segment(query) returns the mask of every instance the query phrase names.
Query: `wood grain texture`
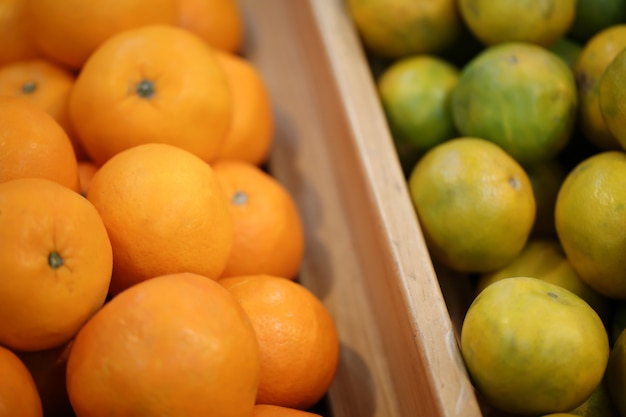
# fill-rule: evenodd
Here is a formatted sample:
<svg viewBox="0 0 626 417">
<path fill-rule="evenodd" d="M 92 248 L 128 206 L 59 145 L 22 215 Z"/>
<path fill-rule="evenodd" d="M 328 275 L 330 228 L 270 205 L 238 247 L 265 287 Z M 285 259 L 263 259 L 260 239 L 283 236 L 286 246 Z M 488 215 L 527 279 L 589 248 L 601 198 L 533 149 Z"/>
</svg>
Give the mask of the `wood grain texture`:
<svg viewBox="0 0 626 417">
<path fill-rule="evenodd" d="M 459 307 L 448 309 L 411 204 L 406 184 L 360 43 L 342 0 L 240 0 L 246 20 L 247 40 L 244 53 L 260 70 L 270 89 L 273 98 L 277 127 L 269 168 L 294 196 L 305 222 L 306 250 L 299 280 L 321 298 L 335 318 L 342 343 L 339 369 L 329 394 L 333 417 L 392 417 L 411 416 L 446 417 L 481 417 L 479 405 L 464 368 L 457 344 Z M 447 281 L 445 288 L 454 288 L 454 282 Z M 451 320 L 450 312 L 455 313 L 457 320 Z"/>
</svg>

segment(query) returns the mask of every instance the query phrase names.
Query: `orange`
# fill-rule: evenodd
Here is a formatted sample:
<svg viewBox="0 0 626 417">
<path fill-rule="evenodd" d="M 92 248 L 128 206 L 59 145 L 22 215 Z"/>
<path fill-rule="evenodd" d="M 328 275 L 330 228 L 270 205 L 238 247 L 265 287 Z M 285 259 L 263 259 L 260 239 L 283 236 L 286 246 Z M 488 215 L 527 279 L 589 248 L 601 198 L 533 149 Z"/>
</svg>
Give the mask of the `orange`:
<svg viewBox="0 0 626 417">
<path fill-rule="evenodd" d="M 237 1 L 235 0 L 178 0 L 178 25 L 194 33 L 211 45 L 219 49 L 230 52 L 238 52 L 242 49 L 245 33 L 245 27 L 242 14 Z"/>
<path fill-rule="evenodd" d="M 0 344 L 18 350 L 30 351 L 48 349 L 68 342 L 91 315 L 103 305 L 109 285 L 112 266 L 112 250 L 104 225 L 93 205 L 79 194 L 50 180 L 34 178 L 23 178 L 0 183 L 0 268 L 2 275 L 0 282 Z"/>
<path fill-rule="evenodd" d="M 77 159 L 84 159 L 85 155 L 81 145 L 73 131 L 69 121 L 68 105 L 69 95 L 75 79 L 75 75 L 64 67 L 44 58 L 36 58 L 10 63 L 0 68 L 0 94 L 22 97 L 31 100 L 50 114 L 64 129 L 72 141 Z"/>
<path fill-rule="evenodd" d="M 338 362 L 339 348 L 338 334 L 332 317 L 321 301 L 305 287 L 291 280 L 269 275 L 251 275 L 219 279 L 219 281 L 240 303 L 250 319 L 259 343 L 261 368 L 257 399 L 257 404 L 267 404 L 300 409 L 307 409 L 317 403 L 327 391 L 334 377 Z"/>
<path fill-rule="evenodd" d="M 270 93 L 261 74 L 251 62 L 239 56 L 225 52 L 218 52 L 216 55 L 228 79 L 231 90 L 234 108 L 230 129 L 215 159 L 236 159 L 246 161 L 259 166 L 266 162 L 273 141 L 274 127 L 274 118 Z"/>
<path fill-rule="evenodd" d="M 40 56 L 40 53 L 34 42 L 30 36 L 30 28 L 27 22 L 25 5 L 28 0 L 3 0 L 0 4 L 0 66 L 2 66 L 15 61 L 33 58 Z"/>
<path fill-rule="evenodd" d="M 273 177 L 255 165 L 241 161 L 225 160 L 212 164 L 213 170 L 226 195 L 233 223 L 233 243 L 230 255 L 221 277 L 255 274 L 268 274 L 293 279 L 298 274 L 304 251 L 304 234 L 302 221 L 296 204 L 286 188 Z"/>
<path fill-rule="evenodd" d="M 55 348 L 30 352 L 15 352 L 23 362 L 31 373 L 39 394 L 43 410 L 45 416 L 73 416 L 73 412 L 69 400 L 65 386 L 65 370 L 71 342 Z"/>
<path fill-rule="evenodd" d="M 272 405 L 262 404 L 258 404 L 254 406 L 253 412 L 251 417 L 314 417 L 320 415 L 296 409 L 291 408 Z"/>
<path fill-rule="evenodd" d="M 26 99 L 7 96 L 0 96 L 0 125 L 2 129 L 0 136 L 0 182 L 18 178 L 29 177 L 47 178 L 76 191 L 80 190 L 76 157 L 71 141 L 66 133 L 54 118 L 40 107 Z"/>
<path fill-rule="evenodd" d="M 79 0 L 24 0 L 26 4 L 26 20 L 31 26 L 30 32 L 36 44 L 45 56 L 73 69 L 80 69 L 88 58 L 99 45 L 112 36 L 123 31 L 151 24 L 162 24 L 175 25 L 177 16 L 177 0 L 111 0 L 104 2 L 87 2 Z"/>
<path fill-rule="evenodd" d="M 91 161 L 83 160 L 78 162 L 78 169 L 80 188 L 80 193 L 85 196 L 86 196 L 91 180 L 97 171 L 99 167 Z"/>
<path fill-rule="evenodd" d="M 161 25 L 151 25 L 123 32 L 107 40 L 89 58 L 76 80 L 70 99 L 70 118 L 88 156 L 99 166 L 120 151 L 142 143 L 169 143 L 190 151 L 208 162 L 215 157 L 229 130 L 233 111 L 231 94 L 227 79 L 211 48 L 194 35 L 183 29 Z"/>
<path fill-rule="evenodd" d="M 488 285 L 499 280 L 519 276 L 528 276 L 543 280 L 560 286 L 579 296 L 591 306 L 605 323 L 613 322 L 612 315 L 613 306 L 611 301 L 598 293 L 582 280 L 572 267 L 571 263 L 567 258 L 558 240 L 554 238 L 535 238 L 529 239 L 521 253 L 514 259 L 502 268 L 479 276 L 476 282 L 476 291 L 479 292 Z"/>
<path fill-rule="evenodd" d="M 144 144 L 126 150 L 118 154 L 101 166 L 92 178 L 87 193 L 87 198 L 97 209 L 108 231 L 113 249 L 113 272 L 110 290 L 112 295 L 139 282 L 158 275 L 180 272 L 192 272 L 216 279 L 222 274 L 232 247 L 233 233 L 232 222 L 227 200 L 211 167 L 195 155 L 173 145 L 159 144 Z"/>
<path fill-rule="evenodd" d="M 192 273 L 182 273 L 155 277 L 126 290 L 107 303 L 80 331 L 72 344 L 67 364 L 67 391 L 77 417 L 132 416 L 181 416 L 250 417 L 253 408 L 259 379 L 259 350 L 254 331 L 242 308 L 226 290 L 213 280 Z"/>
<path fill-rule="evenodd" d="M 28 369 L 15 353 L 8 349 L 0 346 L 0 374 L 3 378 L 0 378 L 0 416 L 5 417 L 11 417 L 15 416 L 26 417 L 43 417 L 43 412 L 41 402 L 35 383 Z"/>
</svg>

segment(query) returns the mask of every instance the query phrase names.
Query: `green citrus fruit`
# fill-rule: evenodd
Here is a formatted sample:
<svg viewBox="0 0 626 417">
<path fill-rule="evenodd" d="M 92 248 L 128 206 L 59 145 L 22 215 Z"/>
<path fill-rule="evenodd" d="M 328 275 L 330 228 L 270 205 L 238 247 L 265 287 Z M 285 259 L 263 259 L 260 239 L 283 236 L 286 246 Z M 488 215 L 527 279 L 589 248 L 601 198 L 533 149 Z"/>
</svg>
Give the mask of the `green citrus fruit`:
<svg viewBox="0 0 626 417">
<path fill-rule="evenodd" d="M 626 153 L 619 151 L 606 151 L 591 156 L 582 161 L 569 173 L 560 189 L 555 206 L 555 224 L 558 237 L 569 260 L 581 279 L 598 292 L 610 298 L 626 299 L 626 240 L 623 235 L 626 228 Z"/>
<path fill-rule="evenodd" d="M 619 24 L 607 28 L 597 33 L 587 41 L 584 45 L 574 70 L 575 77 L 578 89 L 579 103 L 579 120 L 581 131 L 588 140 L 602 150 L 611 150 L 622 149 L 620 145 L 607 126 L 602 115 L 599 98 L 599 90 L 601 78 L 608 65 L 612 62 L 615 57 L 626 45 L 626 24 Z"/>
<path fill-rule="evenodd" d="M 611 301 L 594 290 L 579 277 L 566 257 L 558 240 L 554 239 L 543 239 L 531 238 L 520 254 L 512 261 L 502 268 L 492 272 L 483 274 L 479 277 L 476 290 L 481 291 L 490 284 L 506 278 L 521 276 L 533 277 L 562 287 L 574 293 L 587 302 L 606 323 L 611 312 Z"/>
<path fill-rule="evenodd" d="M 514 1 L 474 0 L 459 0 L 459 8 L 462 16 L 467 25 L 475 36 L 487 45 L 492 45 L 507 42 L 527 42 L 545 46 L 550 46 L 567 32 L 574 21 L 576 4 L 576 0 L 536 0 Z"/>
<path fill-rule="evenodd" d="M 583 403 L 602 380 L 609 355 L 608 337 L 601 319 L 587 303 L 571 292 L 559 286 L 531 277 L 515 277 L 498 281 L 487 287 L 474 299 L 467 312 L 461 328 L 461 347 L 462 355 L 474 385 L 490 405 L 506 412 L 527 415 L 538 415 L 569 411 Z"/>
<path fill-rule="evenodd" d="M 378 93 L 401 160 L 409 159 L 410 168 L 425 151 L 440 143 L 457 136 L 449 104 L 450 94 L 458 79 L 458 69 L 442 59 L 431 55 L 417 55 L 394 61 L 381 75 L 377 81 Z"/>
<path fill-rule="evenodd" d="M 477 138 L 460 137 L 452 139 L 436 146 L 427 152 L 416 164 L 409 177 L 409 186 L 412 200 L 431 255 L 442 264 L 454 270 L 464 272 L 483 272 L 501 267 L 512 260 L 523 248 L 531 230 L 535 216 L 535 202 L 530 181 L 525 171 L 513 158 L 492 142 Z"/>
<path fill-rule="evenodd" d="M 626 72 L 626 49 L 622 49 L 606 68 L 600 80 L 599 95 L 600 109 L 604 120 L 609 130 L 620 144 L 622 149 L 626 149 L 626 79 L 623 77 Z"/>
<path fill-rule="evenodd" d="M 532 163 L 552 158 L 567 145 L 573 130 L 577 111 L 577 91 L 572 72 L 561 58 L 544 48 L 526 43 L 505 43 L 489 47 L 479 54 L 462 69 L 457 85 L 451 94 L 452 112 L 456 127 L 462 135 L 484 138 L 499 145 L 521 163 Z"/>
<path fill-rule="evenodd" d="M 448 47 L 457 40 L 462 28 L 462 21 L 457 9 L 456 0 L 347 0 L 347 9 L 366 49 L 379 56 L 394 59 L 418 53 L 433 53 L 438 52 Z"/>
</svg>

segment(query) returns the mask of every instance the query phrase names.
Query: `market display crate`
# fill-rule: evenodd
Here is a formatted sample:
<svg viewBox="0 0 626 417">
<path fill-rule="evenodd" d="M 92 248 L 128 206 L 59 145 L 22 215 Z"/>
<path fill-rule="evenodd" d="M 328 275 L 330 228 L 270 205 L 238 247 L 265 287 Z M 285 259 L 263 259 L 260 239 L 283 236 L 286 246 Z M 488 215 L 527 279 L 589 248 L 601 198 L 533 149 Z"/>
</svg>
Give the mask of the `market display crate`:
<svg viewBox="0 0 626 417">
<path fill-rule="evenodd" d="M 321 298 L 334 316 L 341 339 L 341 356 L 336 376 L 327 396 L 332 417 L 427 417 L 482 416 L 481 408 L 463 363 L 458 345 L 459 330 L 470 292 L 466 280 L 438 272 L 430 258 L 410 200 L 408 190 L 375 89 L 375 84 L 359 39 L 342 0 L 239 0 L 246 20 L 247 38 L 244 53 L 258 67 L 267 83 L 273 98 L 277 125 L 274 146 L 268 168 L 289 190 L 297 201 L 305 224 L 307 250 L 298 279 Z"/>
</svg>

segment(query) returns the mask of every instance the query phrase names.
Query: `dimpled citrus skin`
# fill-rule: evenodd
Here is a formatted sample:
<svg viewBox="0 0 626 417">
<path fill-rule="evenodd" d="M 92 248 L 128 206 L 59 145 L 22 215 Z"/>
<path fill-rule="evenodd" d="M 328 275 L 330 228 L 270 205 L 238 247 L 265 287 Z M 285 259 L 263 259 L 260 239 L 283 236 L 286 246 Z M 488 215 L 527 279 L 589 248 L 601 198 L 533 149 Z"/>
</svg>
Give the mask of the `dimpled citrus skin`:
<svg viewBox="0 0 626 417">
<path fill-rule="evenodd" d="M 63 128 L 49 113 L 33 102 L 24 98 L 0 94 L 0 124 L 2 128 L 0 135 L 0 182 L 18 178 L 33 177 L 50 179 L 74 191 L 79 191 L 79 179 L 76 156 L 71 140 Z"/>
<path fill-rule="evenodd" d="M 158 276 L 132 287 L 113 298 L 84 326 L 73 341 L 67 362 L 67 391 L 76 415 L 83 417 L 135 416 L 183 416 L 250 417 L 253 408 L 259 379 L 259 352 L 255 333 L 245 313 L 237 302 L 225 289 L 213 280 L 196 274 L 182 273 Z"/>
<path fill-rule="evenodd" d="M 99 165 L 121 151 L 140 144 L 159 142 L 170 144 L 188 150 L 207 162 L 214 159 L 229 130 L 233 112 L 231 92 L 225 75 L 211 47 L 189 31 L 169 25 L 149 25 L 119 33 L 109 38 L 92 53 L 76 78 L 69 100 L 69 117 L 88 157 Z"/>
<path fill-rule="evenodd" d="M 0 374 L 3 376 L 0 379 L 0 415 L 4 416 L 37 417 L 42 417 L 43 413 L 41 401 L 37 389 L 36 385 L 28 369 L 25 365 L 14 352 L 4 347 L 0 346 Z"/>
<path fill-rule="evenodd" d="M 569 173 L 558 193 L 555 210 L 555 224 L 559 239 L 567 256 L 575 270 L 586 283 L 600 293 L 612 298 L 626 299 L 626 242 L 623 238 L 623 231 L 626 227 L 626 175 L 626 153 L 619 151 L 606 151 L 591 156 L 581 162 Z"/>
<path fill-rule="evenodd" d="M 228 200 L 233 226 L 233 242 L 229 258 L 223 271 L 221 277 L 260 274 L 274 275 L 290 279 L 296 279 L 304 255 L 305 245 L 303 222 L 297 204 L 286 187 L 261 168 L 249 162 L 233 160 L 222 160 L 211 164 L 214 173 L 221 185 Z"/>
<path fill-rule="evenodd" d="M 591 307 L 579 297 L 559 286 L 532 277 L 515 277 L 499 281 L 485 288 L 472 302 L 462 325 L 461 348 L 464 361 L 476 387 L 492 406 L 503 411 L 516 414 L 535 415 L 569 411 L 584 402 L 602 380 L 609 355 L 608 335 L 600 318 Z"/>
<path fill-rule="evenodd" d="M 528 238 L 534 221 L 536 208 L 531 183 L 523 168 L 509 155 L 496 145 L 483 139 L 463 137 L 445 142 L 432 149 L 421 158 L 410 175 L 409 184 L 412 199 L 431 255 L 440 262 L 455 270 L 465 272 L 480 272 L 493 270 L 503 266 L 519 254 Z"/>
<path fill-rule="evenodd" d="M 0 343 L 17 351 L 35 351 L 49 349 L 69 342 L 81 327 L 104 303 L 109 286 L 113 261 L 111 244 L 105 227 L 96 209 L 78 193 L 51 180 L 38 178 L 20 178 L 0 183 L 0 272 Z"/>
<path fill-rule="evenodd" d="M 25 13 L 31 28 L 30 35 L 39 50 L 47 57 L 72 69 L 80 69 L 93 52 L 97 48 L 110 37 L 125 31 L 152 24 L 174 25 L 177 18 L 177 0 L 109 0 L 105 2 L 85 2 L 81 0 L 27 0 Z"/>
<path fill-rule="evenodd" d="M 222 278 L 218 281 L 237 299 L 249 317 L 259 342 L 261 370 L 257 398 L 257 404 L 269 404 L 305 410 L 313 406 L 320 401 L 332 383 L 338 365 L 339 355 L 339 340 L 336 326 L 330 313 L 321 301 L 309 290 L 300 284 L 285 278 L 265 274 Z"/>
<path fill-rule="evenodd" d="M 621 150 L 626 149 L 626 106 L 625 102 L 626 96 L 625 90 L 626 86 L 623 79 L 623 75 L 626 68 L 626 55 L 622 49 L 614 58 L 606 68 L 600 80 L 599 93 L 600 111 L 609 130 L 621 146 Z"/>
<path fill-rule="evenodd" d="M 553 157 L 568 144 L 574 127 L 578 104 L 576 84 L 571 70 L 560 57 L 540 46 L 525 43 L 511 42 L 491 46 L 475 56 L 462 70 L 457 84 L 451 96 L 452 116 L 461 135 L 483 138 L 494 142 L 511 154 L 517 161 L 524 164 L 548 160 Z"/>
<path fill-rule="evenodd" d="M 233 235 L 232 222 L 226 198 L 211 167 L 194 154 L 172 145 L 154 143 L 135 146 L 117 154 L 98 169 L 92 178 L 87 191 L 87 198 L 98 210 L 110 237 L 113 250 L 113 272 L 111 280 L 110 293 L 115 294 L 141 281 L 163 274 L 181 272 L 192 272 L 215 279 L 220 276 L 226 264 L 232 245 Z"/>
<path fill-rule="evenodd" d="M 399 156 L 409 158 L 413 163 L 423 153 L 434 146 L 457 135 L 449 105 L 450 93 L 456 84 L 459 76 L 458 68 L 444 60 L 432 55 L 417 55 L 398 60 L 388 67 L 377 80 L 378 93 L 391 129 Z M 409 154 L 415 152 L 415 156 Z"/>
<path fill-rule="evenodd" d="M 573 23 L 575 16 L 576 0 L 527 0 L 523 2 L 483 0 L 459 0 L 459 10 L 465 22 L 473 34 L 485 44 L 490 45 L 513 41 L 526 42 L 543 46 L 550 46 L 564 35 Z"/>
</svg>

